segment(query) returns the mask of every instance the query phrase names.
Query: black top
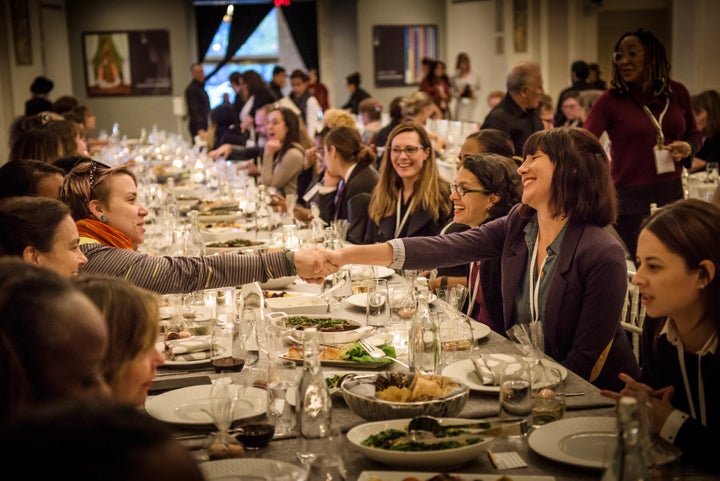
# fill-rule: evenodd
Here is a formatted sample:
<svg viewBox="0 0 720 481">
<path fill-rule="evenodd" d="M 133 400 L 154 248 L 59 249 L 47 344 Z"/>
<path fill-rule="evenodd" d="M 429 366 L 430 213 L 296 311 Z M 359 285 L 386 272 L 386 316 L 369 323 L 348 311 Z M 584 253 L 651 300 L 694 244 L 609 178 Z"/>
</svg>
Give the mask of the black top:
<svg viewBox="0 0 720 481">
<path fill-rule="evenodd" d="M 698 158 L 707 162 L 720 162 L 720 134 L 716 134 L 715 136 L 706 138 L 703 143 L 701 148 L 699 150 L 695 155 Z"/>
<path fill-rule="evenodd" d="M 487 116 L 482 126 L 482 129 L 493 128 L 500 130 L 508 134 L 514 144 L 515 155 L 521 155 L 525 141 L 535 132 L 543 129 L 543 125 L 538 113 L 535 109 L 523 110 L 514 100 L 508 92 L 503 99 Z"/>
<path fill-rule="evenodd" d="M 371 97 L 369 93 L 362 89 L 358 87 L 351 95 L 347 102 L 340 108 L 345 109 L 350 109 L 353 114 L 358 115 L 358 110 L 359 104 L 361 101 Z"/>
<path fill-rule="evenodd" d="M 25 116 L 35 115 L 41 112 L 46 111 L 51 111 L 53 104 L 48 100 L 44 98 L 38 97 L 34 97 L 26 101 L 25 106 Z"/>
<path fill-rule="evenodd" d="M 204 88 L 204 84 L 193 79 L 185 89 L 185 97 L 187 106 L 189 121 L 189 129 L 192 137 L 196 136 L 199 130 L 207 130 L 208 126 L 208 119 L 211 111 L 209 97 Z"/>
</svg>

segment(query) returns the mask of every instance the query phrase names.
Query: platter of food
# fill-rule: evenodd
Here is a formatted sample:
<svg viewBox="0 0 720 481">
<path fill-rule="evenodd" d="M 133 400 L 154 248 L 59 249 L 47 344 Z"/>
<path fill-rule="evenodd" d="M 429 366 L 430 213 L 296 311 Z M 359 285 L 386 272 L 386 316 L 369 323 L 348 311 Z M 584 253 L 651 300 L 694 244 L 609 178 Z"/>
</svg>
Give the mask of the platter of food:
<svg viewBox="0 0 720 481">
<path fill-rule="evenodd" d="M 205 244 L 205 250 L 208 255 L 216 254 L 233 253 L 263 249 L 269 246 L 269 242 L 256 241 L 240 238 L 229 239 L 231 240 L 209 242 Z"/>
<path fill-rule="evenodd" d="M 302 340 L 302 331 L 308 328 L 316 328 L 319 334 L 319 342 L 322 344 L 342 344 L 355 342 L 372 329 L 353 319 L 337 316 L 327 314 L 323 315 L 305 314 L 288 314 L 276 318 L 277 321 L 294 330 L 292 337 L 299 340 Z"/>
<path fill-rule="evenodd" d="M 495 438 L 487 436 L 465 436 L 462 429 L 448 431 L 448 438 L 458 436 L 455 440 L 444 438 L 443 442 L 435 443 L 428 443 L 413 441 L 409 435 L 407 428 L 409 421 L 413 418 L 405 418 L 365 423 L 354 427 L 347 432 L 347 438 L 353 448 L 371 459 L 387 465 L 437 469 L 460 466 L 477 458 L 487 451 L 487 445 Z M 472 423 L 474 420 L 458 418 L 444 418 L 444 425 Z"/>
<path fill-rule="evenodd" d="M 328 346 L 324 345 L 320 347 L 320 361 L 322 366 L 343 368 L 348 369 L 374 369 L 382 367 L 389 367 L 393 361 L 389 359 L 380 359 L 371 357 L 358 342 L 336 346 Z M 286 353 L 280 356 L 284 359 L 292 360 L 298 364 L 303 364 L 303 352 L 301 346 L 291 346 Z M 396 356 L 394 347 L 390 345 L 382 345 L 378 347 L 393 357 Z"/>
</svg>

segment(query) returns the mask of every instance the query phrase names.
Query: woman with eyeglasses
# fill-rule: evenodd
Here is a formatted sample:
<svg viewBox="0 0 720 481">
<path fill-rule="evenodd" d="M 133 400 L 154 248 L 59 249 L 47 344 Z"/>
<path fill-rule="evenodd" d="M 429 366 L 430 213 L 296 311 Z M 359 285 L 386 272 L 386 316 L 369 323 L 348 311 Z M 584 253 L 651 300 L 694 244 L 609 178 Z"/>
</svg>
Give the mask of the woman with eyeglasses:
<svg viewBox="0 0 720 481">
<path fill-rule="evenodd" d="M 138 198 L 136 177 L 126 165 L 110 168 L 100 166 L 97 162 L 83 162 L 74 167 L 66 177 L 61 188 L 60 199 L 69 205 L 80 236 L 80 249 L 88 259 L 81 272 L 124 277 L 140 287 L 163 294 L 186 293 L 204 289 L 235 286 L 256 281 L 264 282 L 269 278 L 299 275 L 314 281 L 321 281 L 320 262 L 315 249 L 308 249 L 294 253 L 287 251 L 253 255 L 221 255 L 194 257 L 168 256 L 155 256 L 138 252 L 137 248 L 145 241 L 145 217 L 149 214 Z"/>
<path fill-rule="evenodd" d="M 512 159 L 491 153 L 482 153 L 473 155 L 465 155 L 455 178 L 455 182 L 450 185 L 450 198 L 453 203 L 454 211 L 453 219 L 440 234 L 448 234 L 465 231 L 506 215 L 514 205 L 521 201 L 522 189 L 521 179 L 516 170 L 516 165 Z M 431 289 L 436 289 L 462 285 L 470 288 L 467 307 L 468 315 L 498 332 L 504 332 L 502 318 L 502 299 L 500 291 L 500 263 L 498 258 L 451 267 L 437 269 L 436 276 L 429 283 Z"/>
<path fill-rule="evenodd" d="M 449 221 L 452 214 L 451 204 L 447 194 L 449 187 L 448 183 L 440 177 L 435 161 L 435 156 L 428 133 L 419 123 L 407 122 L 399 125 L 390 133 L 381 165 L 379 181 L 373 191 L 369 206 L 369 215 L 370 219 L 363 243 L 368 244 L 404 237 L 435 235 L 439 234 L 443 226 Z"/>
<path fill-rule="evenodd" d="M 641 221 L 650 213 L 650 204 L 664 205 L 684 197 L 681 176 L 683 166 L 690 168 L 693 156 L 701 144 L 702 135 L 696 126 L 690 95 L 684 85 L 670 79 L 670 65 L 663 44 L 649 31 L 640 29 L 622 35 L 615 46 L 613 56 L 613 75 L 608 89 L 598 97 L 582 127 L 599 137 L 604 131 L 609 135 L 612 178 L 618 191 L 619 207 L 616 229 L 634 259 Z"/>
<path fill-rule="evenodd" d="M 519 323 L 540 322 L 543 328 L 545 353 L 596 386 L 616 390 L 624 384 L 617 378 L 620 372 L 640 374 L 628 337 L 619 321 L 627 290 L 627 269 L 622 245 L 603 228 L 615 220 L 616 198 L 610 175 L 607 156 L 596 138 L 584 129 L 556 128 L 534 133 L 524 145 L 524 161 L 517 171 L 523 181 L 522 203 L 514 206 L 507 215 L 462 232 L 438 236 L 404 238 L 370 246 L 352 246 L 325 253 L 328 265 L 367 264 L 407 269 L 438 268 L 498 258 L 501 265 L 502 333 Z"/>
</svg>

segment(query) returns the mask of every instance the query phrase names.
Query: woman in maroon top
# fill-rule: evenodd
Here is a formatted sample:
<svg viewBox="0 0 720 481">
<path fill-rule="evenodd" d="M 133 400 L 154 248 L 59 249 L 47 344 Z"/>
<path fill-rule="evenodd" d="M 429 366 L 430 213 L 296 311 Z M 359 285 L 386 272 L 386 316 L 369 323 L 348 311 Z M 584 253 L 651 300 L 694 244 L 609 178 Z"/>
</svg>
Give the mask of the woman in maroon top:
<svg viewBox="0 0 720 481">
<path fill-rule="evenodd" d="M 583 126 L 598 137 L 606 130 L 611 142 L 611 172 L 619 197 L 619 212 L 616 228 L 634 259 L 640 223 L 650 212 L 650 203 L 660 206 L 682 198 L 681 174 L 683 165 L 689 167 L 694 153 L 700 144 L 702 135 L 696 127 L 689 93 L 681 83 L 669 79 L 670 67 L 663 44 L 650 32 L 642 29 L 623 34 L 615 46 L 613 57 L 613 77 L 609 83 L 609 89 L 598 98 Z"/>
</svg>

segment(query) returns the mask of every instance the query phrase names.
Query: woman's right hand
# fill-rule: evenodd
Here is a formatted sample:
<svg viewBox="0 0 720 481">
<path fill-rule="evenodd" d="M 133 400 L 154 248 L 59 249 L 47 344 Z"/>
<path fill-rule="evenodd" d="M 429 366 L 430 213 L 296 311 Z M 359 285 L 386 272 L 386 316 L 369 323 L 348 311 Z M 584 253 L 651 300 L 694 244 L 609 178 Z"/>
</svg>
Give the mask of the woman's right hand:
<svg viewBox="0 0 720 481">
<path fill-rule="evenodd" d="M 219 147 L 207 153 L 209 157 L 214 160 L 220 157 L 227 158 L 230 154 L 232 150 L 231 144 L 223 144 Z"/>
<path fill-rule="evenodd" d="M 303 166 L 305 170 L 309 169 L 317 164 L 317 147 L 313 147 L 305 150 L 303 162 Z"/>
<path fill-rule="evenodd" d="M 281 142 L 277 139 L 272 139 L 268 140 L 264 148 L 265 155 L 266 154 L 270 154 L 270 155 L 274 154 L 279 150 L 281 146 Z"/>
</svg>

